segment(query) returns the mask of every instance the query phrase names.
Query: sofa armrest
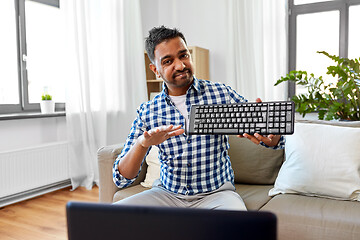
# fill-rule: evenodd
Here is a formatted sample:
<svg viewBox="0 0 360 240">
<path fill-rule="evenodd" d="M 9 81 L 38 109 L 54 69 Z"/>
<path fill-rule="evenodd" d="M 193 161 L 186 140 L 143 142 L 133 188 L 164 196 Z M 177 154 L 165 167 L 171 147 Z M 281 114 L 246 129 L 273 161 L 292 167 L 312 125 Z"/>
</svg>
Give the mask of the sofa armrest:
<svg viewBox="0 0 360 240">
<path fill-rule="evenodd" d="M 98 160 L 99 176 L 99 201 L 102 202 L 112 203 L 113 201 L 114 194 L 121 189 L 118 188 L 113 181 L 112 170 L 114 162 L 117 157 L 121 152 L 123 148 L 123 144 L 114 144 L 116 145 L 105 146 L 100 148 L 97 153 Z M 141 171 L 139 175 L 135 181 L 129 186 L 134 186 L 140 184 L 140 182 L 144 181 L 146 174 L 147 169 L 147 165 L 144 160 Z"/>
<path fill-rule="evenodd" d="M 99 173 L 99 202 L 106 202 L 111 203 L 114 195 L 118 189 L 116 185 L 114 184 L 112 176 L 112 169 L 114 162 L 116 158 L 122 151 L 123 145 L 117 144 L 116 145 L 106 146 L 100 148 L 97 153 Z"/>
</svg>

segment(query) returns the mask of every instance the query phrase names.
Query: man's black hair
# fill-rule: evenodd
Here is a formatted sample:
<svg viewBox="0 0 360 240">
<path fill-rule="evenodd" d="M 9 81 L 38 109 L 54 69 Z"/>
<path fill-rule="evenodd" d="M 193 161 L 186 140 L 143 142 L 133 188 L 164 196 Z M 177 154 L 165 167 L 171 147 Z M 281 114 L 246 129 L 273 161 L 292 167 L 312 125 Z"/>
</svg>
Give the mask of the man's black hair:
<svg viewBox="0 0 360 240">
<path fill-rule="evenodd" d="M 156 46 L 164 41 L 178 37 L 180 37 L 184 40 L 185 44 L 187 44 L 184 36 L 179 30 L 175 28 L 173 29 L 167 28 L 164 26 L 159 26 L 161 27 L 156 27 L 152 28 L 149 32 L 149 36 L 145 39 L 145 48 L 147 52 L 149 58 L 152 63 L 154 63 L 154 58 L 155 58 L 154 54 L 155 48 Z"/>
</svg>

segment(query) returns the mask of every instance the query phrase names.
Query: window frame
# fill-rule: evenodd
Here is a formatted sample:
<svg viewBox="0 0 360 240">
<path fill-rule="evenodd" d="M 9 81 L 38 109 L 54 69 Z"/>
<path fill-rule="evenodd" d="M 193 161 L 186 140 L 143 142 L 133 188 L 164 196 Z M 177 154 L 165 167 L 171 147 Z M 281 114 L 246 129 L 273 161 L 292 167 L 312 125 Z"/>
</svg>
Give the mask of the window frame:
<svg viewBox="0 0 360 240">
<path fill-rule="evenodd" d="M 339 57 L 348 57 L 349 37 L 349 7 L 351 6 L 360 5 L 360 0 L 337 0 L 320 2 L 297 5 L 294 4 L 294 0 L 288 0 L 288 57 L 288 72 L 296 69 L 296 58 L 297 16 L 303 14 L 307 14 L 324 12 L 338 10 L 340 15 L 339 32 Z M 288 82 L 288 94 L 289 98 L 295 95 L 296 91 L 296 86 L 294 82 Z"/>
<path fill-rule="evenodd" d="M 26 41 L 26 21 L 25 4 L 25 0 L 14 0 L 16 28 L 17 54 L 18 76 L 18 82 L 19 104 L 0 104 L 0 114 L 19 113 L 40 112 L 40 103 L 31 103 L 29 102 L 27 66 L 26 65 L 27 48 Z M 58 8 L 60 7 L 59 0 L 28 0 L 31 1 L 36 2 Z M 65 111 L 65 103 L 57 102 L 55 104 L 55 111 Z"/>
</svg>

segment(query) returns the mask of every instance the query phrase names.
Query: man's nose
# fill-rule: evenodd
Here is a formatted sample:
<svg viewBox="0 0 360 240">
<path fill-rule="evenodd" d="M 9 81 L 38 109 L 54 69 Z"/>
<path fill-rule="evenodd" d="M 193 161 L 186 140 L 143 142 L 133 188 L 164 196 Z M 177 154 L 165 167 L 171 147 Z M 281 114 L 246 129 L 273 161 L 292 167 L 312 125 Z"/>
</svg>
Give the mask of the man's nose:
<svg viewBox="0 0 360 240">
<path fill-rule="evenodd" d="M 175 62 L 175 69 L 178 70 L 182 71 L 185 67 L 185 64 L 180 59 L 176 59 Z"/>
</svg>

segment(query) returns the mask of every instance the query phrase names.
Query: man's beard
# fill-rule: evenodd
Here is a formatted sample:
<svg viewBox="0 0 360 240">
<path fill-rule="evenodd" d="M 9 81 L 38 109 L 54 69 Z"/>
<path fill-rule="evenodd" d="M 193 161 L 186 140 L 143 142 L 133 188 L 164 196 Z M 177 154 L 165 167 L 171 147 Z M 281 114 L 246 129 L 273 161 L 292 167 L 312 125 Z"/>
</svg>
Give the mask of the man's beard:
<svg viewBox="0 0 360 240">
<path fill-rule="evenodd" d="M 175 79 L 177 75 L 179 75 L 185 73 L 190 75 L 190 77 L 193 75 L 191 69 L 189 68 L 184 68 L 184 70 L 180 71 L 177 70 L 172 76 L 173 79 Z"/>
</svg>

